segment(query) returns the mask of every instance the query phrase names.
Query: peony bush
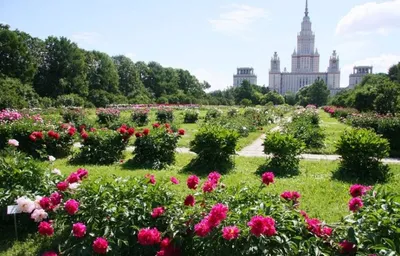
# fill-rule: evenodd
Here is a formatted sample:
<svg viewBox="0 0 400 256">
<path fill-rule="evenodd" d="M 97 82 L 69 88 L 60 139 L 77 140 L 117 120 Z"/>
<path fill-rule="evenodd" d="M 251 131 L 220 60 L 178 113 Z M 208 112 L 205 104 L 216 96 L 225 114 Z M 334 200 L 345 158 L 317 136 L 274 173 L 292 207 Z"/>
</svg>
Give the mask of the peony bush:
<svg viewBox="0 0 400 256">
<path fill-rule="evenodd" d="M 196 123 L 199 118 L 199 111 L 194 109 L 186 109 L 184 112 L 184 123 Z"/>
<path fill-rule="evenodd" d="M 156 120 L 161 123 L 172 123 L 174 119 L 173 111 L 174 110 L 170 108 L 166 108 L 162 107 L 163 108 L 159 108 L 156 113 Z"/>
<path fill-rule="evenodd" d="M 149 120 L 149 109 L 143 109 L 137 108 L 139 109 L 135 109 L 131 117 L 132 117 L 132 121 L 138 126 L 144 126 L 148 124 Z"/>
<path fill-rule="evenodd" d="M 161 169 L 168 165 L 175 163 L 175 152 L 179 138 L 185 134 L 184 130 L 179 128 L 177 132 L 173 131 L 168 123 L 164 124 L 155 123 L 152 130 L 145 128 L 141 131 L 137 131 L 135 135 L 136 139 L 134 143 L 135 148 L 133 154 L 134 155 L 133 160 L 135 163 L 157 169 Z"/>
<path fill-rule="evenodd" d="M 106 108 L 100 108 L 96 110 L 97 120 L 98 123 L 107 125 L 115 122 L 118 121 L 118 120 L 120 116 L 120 112 L 118 109 Z"/>
</svg>

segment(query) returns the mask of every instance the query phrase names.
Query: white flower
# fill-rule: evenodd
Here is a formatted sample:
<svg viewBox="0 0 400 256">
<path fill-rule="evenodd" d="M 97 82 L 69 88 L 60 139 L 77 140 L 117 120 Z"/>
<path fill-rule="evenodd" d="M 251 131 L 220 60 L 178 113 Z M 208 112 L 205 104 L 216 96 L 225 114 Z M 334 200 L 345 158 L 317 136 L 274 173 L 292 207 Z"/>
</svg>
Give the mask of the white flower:
<svg viewBox="0 0 400 256">
<path fill-rule="evenodd" d="M 50 162 L 53 162 L 57 159 L 53 156 L 49 156 L 48 158 Z"/>
<path fill-rule="evenodd" d="M 35 203 L 31 200 L 25 197 L 25 196 L 17 199 L 16 202 L 20 211 L 28 213 L 31 213 L 35 208 Z"/>
<path fill-rule="evenodd" d="M 246 127 L 242 127 L 243 130 L 247 130 L 247 128 Z"/>
<path fill-rule="evenodd" d="M 8 144 L 12 146 L 17 147 L 19 146 L 19 142 L 18 141 L 14 139 L 10 139 L 9 141 L 8 139 Z"/>
<path fill-rule="evenodd" d="M 55 170 L 54 168 L 51 172 L 52 174 L 61 175 L 61 171 L 60 170 L 55 168 Z"/>
<path fill-rule="evenodd" d="M 76 190 L 80 185 L 80 184 L 76 182 L 77 183 L 73 183 L 69 184 L 68 188 L 71 190 Z"/>
<path fill-rule="evenodd" d="M 31 215 L 31 219 L 32 219 L 36 222 L 40 222 L 48 217 L 47 211 L 46 213 L 43 209 L 35 209 L 33 213 Z"/>
<path fill-rule="evenodd" d="M 40 201 L 42 198 L 42 196 L 35 196 L 35 201 L 34 202 L 36 210 L 37 209 L 41 209 L 40 202 Z"/>
</svg>

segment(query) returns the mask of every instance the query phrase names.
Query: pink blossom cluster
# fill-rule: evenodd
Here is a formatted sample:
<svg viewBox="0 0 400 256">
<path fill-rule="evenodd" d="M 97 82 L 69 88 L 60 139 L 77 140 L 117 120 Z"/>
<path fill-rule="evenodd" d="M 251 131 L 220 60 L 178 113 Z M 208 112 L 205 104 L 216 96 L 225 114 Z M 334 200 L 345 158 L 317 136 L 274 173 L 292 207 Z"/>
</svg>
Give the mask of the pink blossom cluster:
<svg viewBox="0 0 400 256">
<path fill-rule="evenodd" d="M 73 191 L 74 190 L 79 187 L 81 181 L 86 178 L 88 177 L 88 172 L 86 169 L 80 168 L 75 172 L 71 173 L 65 180 L 60 182 L 56 185 L 58 190 L 61 191 L 65 191 L 68 189 Z"/>
<path fill-rule="evenodd" d="M 214 205 L 211 210 L 209 214 L 197 224 L 194 226 L 195 234 L 201 237 L 205 237 L 206 236 L 210 233 L 212 229 L 218 226 L 222 221 L 226 219 L 228 210 L 229 210 L 227 206 L 220 203 Z"/>
<path fill-rule="evenodd" d="M 319 237 L 323 237 L 326 238 L 331 236 L 333 231 L 332 228 L 329 227 L 322 224 L 322 223 L 319 219 L 315 218 L 308 218 L 308 217 L 306 218 L 307 228 L 308 230 L 315 235 Z"/>
<path fill-rule="evenodd" d="M 280 196 L 284 199 L 288 201 L 292 201 L 294 204 L 298 204 L 298 200 L 301 196 L 299 192 L 295 191 L 287 191 L 283 192 Z"/>
<path fill-rule="evenodd" d="M 357 212 L 357 211 L 364 206 L 363 202 L 361 198 L 363 196 L 370 190 L 373 188 L 370 186 L 366 186 L 358 184 L 355 184 L 350 187 L 349 192 L 352 197 L 349 202 L 348 204 L 349 210 L 353 212 Z"/>
<path fill-rule="evenodd" d="M 23 117 L 18 111 L 14 110 L 12 110 L 4 109 L 0 111 L 0 123 L 6 122 L 10 122 L 18 120 L 23 118 Z"/>
<path fill-rule="evenodd" d="M 209 174 L 208 177 L 207 181 L 204 183 L 202 188 L 204 193 L 208 193 L 213 192 L 218 185 L 219 181 L 221 177 L 221 175 L 217 172 L 214 171 Z"/>
<path fill-rule="evenodd" d="M 96 115 L 102 114 L 118 116 L 120 115 L 120 110 L 113 108 L 98 108 L 100 109 L 96 109 Z"/>
<path fill-rule="evenodd" d="M 269 236 L 271 236 L 276 235 L 275 222 L 275 221 L 272 217 L 256 216 L 255 216 L 251 218 L 251 219 L 247 224 L 250 228 L 250 232 L 254 235 L 258 237 L 262 235 Z"/>
</svg>

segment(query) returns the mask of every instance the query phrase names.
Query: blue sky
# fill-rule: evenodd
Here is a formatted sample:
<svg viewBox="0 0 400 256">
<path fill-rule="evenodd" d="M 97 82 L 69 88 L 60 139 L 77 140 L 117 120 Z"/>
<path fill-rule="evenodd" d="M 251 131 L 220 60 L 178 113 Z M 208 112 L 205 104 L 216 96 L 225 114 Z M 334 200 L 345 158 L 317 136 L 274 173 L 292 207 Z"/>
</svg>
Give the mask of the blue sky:
<svg viewBox="0 0 400 256">
<path fill-rule="evenodd" d="M 281 69 L 287 67 L 290 71 L 290 57 L 296 45 L 296 37 L 304 14 L 305 0 L 292 0 L 276 1 L 254 0 L 243 1 L 213 0 L 192 1 L 184 0 L 148 0 L 144 1 L 132 0 L 70 0 L 66 1 L 42 0 L 0 0 L 0 22 L 9 24 L 13 29 L 17 28 L 43 39 L 50 35 L 65 36 L 78 43 L 80 47 L 90 50 L 95 49 L 112 55 L 123 54 L 135 61 L 156 61 L 165 66 L 187 69 L 201 80 L 206 80 L 212 85 L 212 89 L 223 89 L 232 84 L 232 76 L 238 66 L 253 66 L 258 77 L 258 84 L 267 86 L 271 57 L 276 50 L 281 58 Z M 309 0 L 309 15 L 313 24 L 312 28 L 316 35 L 316 45 L 320 54 L 320 71 L 326 71 L 330 55 L 335 48 L 340 56 L 341 78 L 341 86 L 348 86 L 348 76 L 354 65 L 373 65 L 376 72 L 386 72 L 389 66 L 400 61 L 400 0 L 383 1 L 359 0 Z"/>
</svg>

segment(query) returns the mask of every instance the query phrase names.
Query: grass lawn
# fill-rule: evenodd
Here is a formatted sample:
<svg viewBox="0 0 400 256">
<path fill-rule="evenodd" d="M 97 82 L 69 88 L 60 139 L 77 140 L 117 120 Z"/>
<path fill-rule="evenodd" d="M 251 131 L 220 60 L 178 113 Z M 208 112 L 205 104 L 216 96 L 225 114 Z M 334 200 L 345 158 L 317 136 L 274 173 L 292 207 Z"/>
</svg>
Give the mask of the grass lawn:
<svg viewBox="0 0 400 256">
<path fill-rule="evenodd" d="M 325 138 L 324 142 L 325 146 L 323 148 L 319 149 L 311 149 L 307 150 L 307 153 L 326 154 L 335 154 L 335 146 L 336 142 L 340 139 L 341 134 L 343 133 L 346 128 L 350 128 L 351 127 L 338 121 L 337 119 L 330 117 L 330 115 L 322 110 L 319 110 L 320 122 L 320 128 L 321 126 L 326 137 Z"/>
</svg>

